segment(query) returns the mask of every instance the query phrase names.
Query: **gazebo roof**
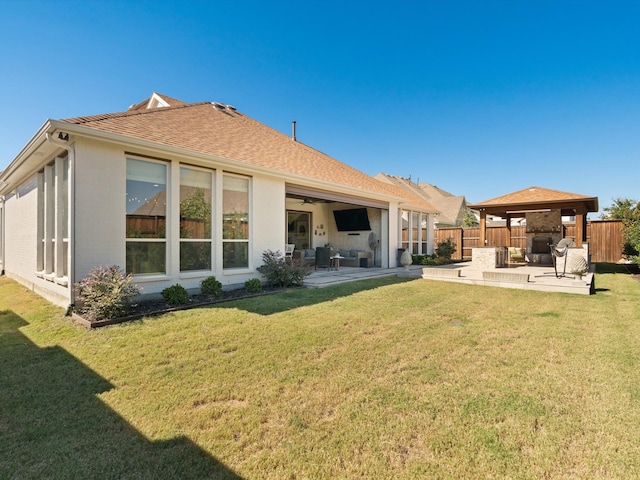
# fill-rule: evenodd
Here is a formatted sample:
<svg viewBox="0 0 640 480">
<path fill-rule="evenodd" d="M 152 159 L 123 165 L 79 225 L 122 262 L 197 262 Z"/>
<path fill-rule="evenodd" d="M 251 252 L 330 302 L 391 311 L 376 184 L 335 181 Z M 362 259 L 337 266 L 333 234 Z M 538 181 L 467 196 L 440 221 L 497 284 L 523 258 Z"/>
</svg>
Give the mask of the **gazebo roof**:
<svg viewBox="0 0 640 480">
<path fill-rule="evenodd" d="M 572 193 L 533 186 L 478 203 L 469 205 L 469 208 L 505 218 L 515 216 L 522 216 L 528 212 L 552 209 L 560 209 L 562 215 L 573 215 L 580 213 L 594 212 L 598 211 L 598 198 Z"/>
</svg>

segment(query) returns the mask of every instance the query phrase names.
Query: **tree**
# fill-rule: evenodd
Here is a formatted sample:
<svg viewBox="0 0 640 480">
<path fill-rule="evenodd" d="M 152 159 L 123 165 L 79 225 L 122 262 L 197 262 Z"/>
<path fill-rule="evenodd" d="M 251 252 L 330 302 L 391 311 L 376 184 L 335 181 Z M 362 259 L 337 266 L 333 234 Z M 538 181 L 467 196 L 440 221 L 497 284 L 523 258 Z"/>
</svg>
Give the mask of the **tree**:
<svg viewBox="0 0 640 480">
<path fill-rule="evenodd" d="M 463 216 L 462 223 L 462 227 L 474 227 L 478 225 L 477 219 L 475 215 L 472 210 L 467 207 L 466 206 Z"/>
<path fill-rule="evenodd" d="M 623 253 L 627 255 L 636 263 L 640 264 L 640 203 L 635 200 L 627 198 L 617 198 L 612 205 L 603 209 L 605 213 L 601 218 L 622 220 L 623 225 L 622 232 L 626 242 L 623 247 Z"/>
</svg>

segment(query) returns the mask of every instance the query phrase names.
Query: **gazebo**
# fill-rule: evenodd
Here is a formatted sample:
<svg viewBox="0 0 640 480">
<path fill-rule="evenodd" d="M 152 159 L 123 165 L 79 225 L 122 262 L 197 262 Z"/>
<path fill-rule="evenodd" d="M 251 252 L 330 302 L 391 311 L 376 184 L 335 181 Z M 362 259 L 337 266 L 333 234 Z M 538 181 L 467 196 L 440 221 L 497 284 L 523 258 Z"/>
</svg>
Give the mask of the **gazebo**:
<svg viewBox="0 0 640 480">
<path fill-rule="evenodd" d="M 475 204 L 469 205 L 469 208 L 479 211 L 480 215 L 479 238 L 480 245 L 486 245 L 486 225 L 487 215 L 494 215 L 505 219 L 508 232 L 508 243 L 505 247 L 511 246 L 511 218 L 526 218 L 527 254 L 549 253 L 549 243 L 556 243 L 563 238 L 564 232 L 562 224 L 562 216 L 575 216 L 576 231 L 574 241 L 576 247 L 582 248 L 586 238 L 587 213 L 598 211 L 598 198 L 572 193 L 532 186 L 524 189 Z"/>
</svg>

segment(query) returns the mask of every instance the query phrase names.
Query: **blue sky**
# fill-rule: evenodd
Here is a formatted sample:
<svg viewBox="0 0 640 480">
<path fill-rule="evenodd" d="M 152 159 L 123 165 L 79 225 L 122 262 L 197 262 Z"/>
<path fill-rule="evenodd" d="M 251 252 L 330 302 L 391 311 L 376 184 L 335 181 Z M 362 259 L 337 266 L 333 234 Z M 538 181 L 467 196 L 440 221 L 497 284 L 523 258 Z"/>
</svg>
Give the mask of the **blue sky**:
<svg viewBox="0 0 640 480">
<path fill-rule="evenodd" d="M 0 17 L 0 84 L 3 90 L 0 120 L 0 169 L 4 169 L 46 120 L 125 110 L 156 91 L 185 101 L 219 101 L 236 106 L 240 111 L 288 135 L 296 119 L 298 140 L 372 175 L 382 172 L 431 183 L 475 203 L 534 185 L 599 197 L 601 210 L 619 196 L 640 200 L 640 1 L 384 1 L 380 0 L 144 1 L 51 1 L 5 0 Z"/>
</svg>

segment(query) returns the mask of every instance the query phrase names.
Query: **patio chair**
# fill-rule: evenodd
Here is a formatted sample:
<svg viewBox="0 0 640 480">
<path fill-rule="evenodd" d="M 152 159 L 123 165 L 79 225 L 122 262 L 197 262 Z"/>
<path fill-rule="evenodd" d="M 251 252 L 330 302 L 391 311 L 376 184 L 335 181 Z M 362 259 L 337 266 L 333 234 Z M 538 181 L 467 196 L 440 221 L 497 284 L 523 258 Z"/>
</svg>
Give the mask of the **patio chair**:
<svg viewBox="0 0 640 480">
<path fill-rule="evenodd" d="M 553 244 L 551 247 L 551 251 L 555 274 L 557 279 L 558 278 L 566 277 L 566 268 L 567 260 L 568 259 L 564 258 L 564 263 L 562 275 L 558 273 L 557 264 L 557 259 L 560 258 L 566 257 L 570 246 L 575 246 L 573 240 L 569 238 L 563 238 L 554 246 Z"/>
<path fill-rule="evenodd" d="M 567 277 L 566 272 L 566 267 L 567 261 L 566 257 L 570 246 L 576 246 L 571 238 L 563 238 L 555 245 L 550 245 L 551 254 L 552 256 L 552 261 L 554 268 L 554 273 L 557 278 L 576 278 L 574 277 Z M 559 257 L 564 259 L 563 269 L 562 273 L 558 273 L 557 263 Z M 544 274 L 536 277 L 540 277 L 551 273 L 553 272 L 545 272 Z"/>
<path fill-rule="evenodd" d="M 330 268 L 331 264 L 331 260 L 330 259 L 331 255 L 331 251 L 329 247 L 316 247 L 315 266 L 316 271 L 318 267 L 323 268 Z"/>
<path fill-rule="evenodd" d="M 288 259 L 291 261 L 293 260 L 293 255 L 295 248 L 295 244 L 286 244 L 285 247 L 285 255 L 284 253 L 285 260 Z"/>
</svg>

